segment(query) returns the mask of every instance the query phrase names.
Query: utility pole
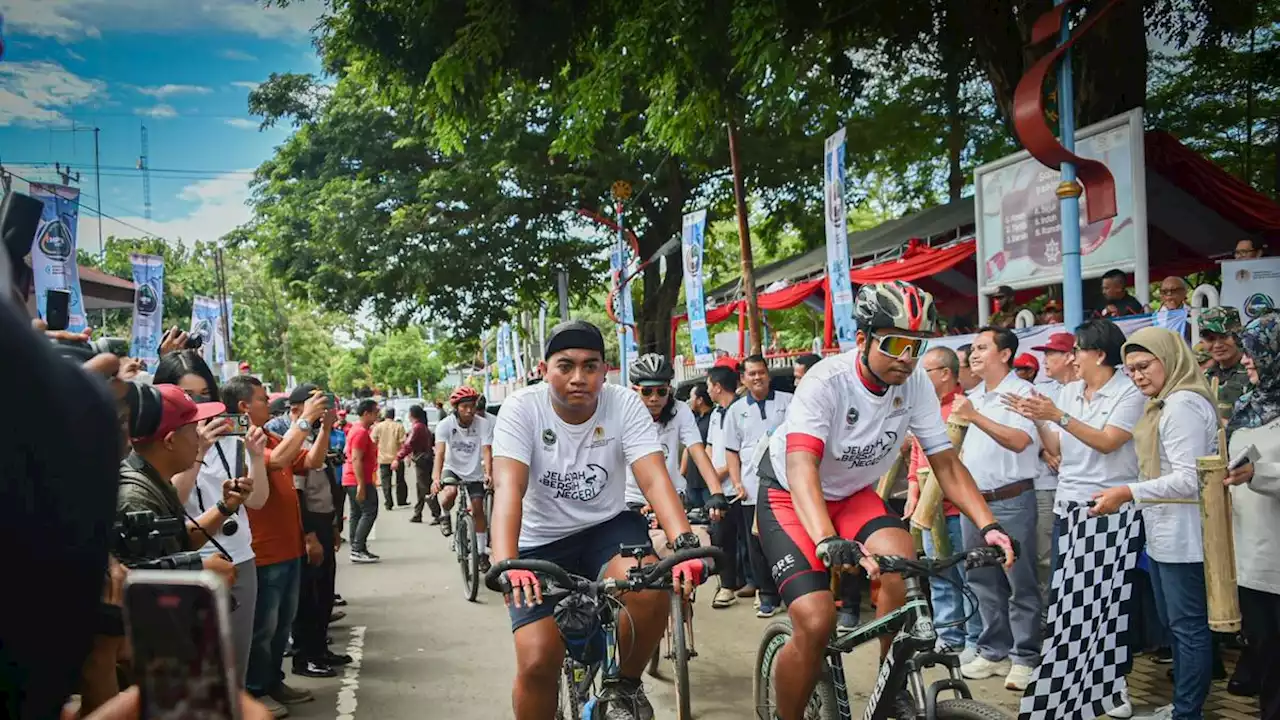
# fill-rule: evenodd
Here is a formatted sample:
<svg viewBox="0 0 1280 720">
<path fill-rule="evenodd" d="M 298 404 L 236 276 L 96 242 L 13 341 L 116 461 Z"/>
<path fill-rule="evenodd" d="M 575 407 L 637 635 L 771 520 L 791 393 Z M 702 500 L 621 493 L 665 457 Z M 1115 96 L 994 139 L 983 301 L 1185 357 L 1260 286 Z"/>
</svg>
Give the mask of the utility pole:
<svg viewBox="0 0 1280 720">
<path fill-rule="evenodd" d="M 218 288 L 221 311 L 224 346 L 227 360 L 231 360 L 235 357 L 232 350 L 229 311 L 226 288 L 223 249 L 220 245 L 215 252 L 215 276 Z"/>
<path fill-rule="evenodd" d="M 737 146 L 737 127 L 731 116 L 728 122 L 729 150 L 733 180 L 740 246 L 743 289 L 747 307 L 747 324 L 750 337 L 749 354 L 760 354 L 762 341 L 760 315 L 756 293 L 745 194 L 740 161 Z"/>
<path fill-rule="evenodd" d="M 141 152 L 137 166 L 142 173 L 144 200 L 144 218 L 151 221 L 151 211 L 152 209 L 151 198 L 149 160 L 149 150 L 148 131 L 144 123 L 142 124 L 140 133 L 141 141 Z"/>
</svg>

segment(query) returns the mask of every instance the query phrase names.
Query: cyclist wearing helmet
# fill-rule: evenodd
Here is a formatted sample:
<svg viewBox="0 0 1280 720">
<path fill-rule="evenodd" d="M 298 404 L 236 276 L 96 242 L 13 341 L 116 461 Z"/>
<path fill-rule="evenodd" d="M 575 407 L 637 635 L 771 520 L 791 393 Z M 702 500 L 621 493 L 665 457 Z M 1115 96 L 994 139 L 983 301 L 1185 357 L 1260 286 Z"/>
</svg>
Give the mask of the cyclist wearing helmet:
<svg viewBox="0 0 1280 720">
<path fill-rule="evenodd" d="M 604 340 L 598 328 L 584 321 L 568 321 L 554 327 L 548 337 L 541 369 L 545 382 L 520 390 L 505 400 L 497 419 L 494 446 L 493 556 L 496 561 L 517 557 L 547 560 L 578 576 L 623 578 L 636 561 L 620 554 L 623 545 L 649 545 L 648 528 L 642 518 L 625 505 L 626 474 L 629 468 L 670 542 L 678 551 L 699 546 L 665 466 L 651 415 L 635 392 L 605 382 Z M 550 603 L 543 603 L 539 579 L 531 572 L 511 569 L 502 575 L 512 591 L 506 596 L 513 628 L 517 671 L 512 698 L 516 720 L 545 720 L 556 715 L 558 681 L 566 650 Z M 666 630 L 669 596 L 663 590 L 625 593 L 619 629 L 621 677 L 603 684 L 599 702 L 613 712 L 625 707 L 636 720 L 651 720 L 654 712 L 641 687 L 640 676 Z M 673 584 L 687 592 L 702 581 L 702 561 L 689 561 L 673 569 Z M 657 561 L 651 553 L 645 562 Z"/>
<path fill-rule="evenodd" d="M 452 533 L 450 512 L 458 493 L 457 485 L 441 488 L 442 481 L 447 478 L 461 483 L 465 486 L 476 525 L 476 543 L 481 554 L 479 562 L 481 572 L 487 572 L 489 566 L 487 538 L 488 529 L 484 512 L 485 489 L 492 481 L 493 422 L 489 418 L 478 416 L 475 410 L 480 393 L 468 386 L 461 386 L 451 394 L 450 401 L 455 413 L 440 421 L 435 429 L 436 441 L 432 493 L 437 494 L 444 513 L 441 524 L 441 531 L 446 537 Z"/>
<path fill-rule="evenodd" d="M 690 457 L 707 481 L 712 494 L 707 506 L 713 520 L 717 520 L 728 505 L 703 442 L 693 412 L 686 404 L 676 401 L 671 382 L 674 377 L 674 369 L 665 357 L 655 352 L 640 356 L 630 367 L 630 380 L 653 419 L 669 475 L 677 491 L 683 496 L 685 489 L 685 480 L 680 471 L 680 445 L 688 449 Z M 638 508 L 645 505 L 645 498 L 629 469 L 627 476 L 626 500 L 629 506 Z"/>
<path fill-rule="evenodd" d="M 1014 562 L 1011 539 L 997 523 L 946 434 L 937 397 L 927 376 L 915 367 L 937 325 L 932 295 L 904 281 L 861 286 L 856 297 L 857 350 L 827 358 L 814 365 L 799 383 L 785 423 L 758 454 L 761 480 L 758 520 L 762 546 L 791 617 L 794 633 L 778 655 L 775 689 L 780 720 L 801 719 L 817 681 L 822 659 L 836 622 L 836 607 L 830 590 L 829 570 L 853 571 L 858 565 L 881 582 L 876 612 L 880 617 L 903 605 L 906 587 L 898 575 L 879 576 L 878 565 L 864 554 L 915 557 L 914 543 L 902 519 L 891 512 L 874 488 L 879 478 L 889 469 L 908 432 L 916 436 L 947 497 L 981 529 L 986 542 L 1006 549 L 1006 569 Z M 893 702 L 896 718 L 915 718 L 915 704 L 907 690 Z M 890 638 L 882 639 L 882 652 L 887 651 Z"/>
</svg>

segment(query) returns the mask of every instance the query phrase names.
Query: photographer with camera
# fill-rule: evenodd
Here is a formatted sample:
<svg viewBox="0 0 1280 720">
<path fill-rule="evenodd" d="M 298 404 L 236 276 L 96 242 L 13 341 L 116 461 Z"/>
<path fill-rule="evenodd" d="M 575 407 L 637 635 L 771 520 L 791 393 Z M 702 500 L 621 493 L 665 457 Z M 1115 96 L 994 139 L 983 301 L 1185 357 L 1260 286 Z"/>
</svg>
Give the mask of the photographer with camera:
<svg viewBox="0 0 1280 720">
<path fill-rule="evenodd" d="M 244 415 L 228 417 L 216 417 L 198 424 L 201 441 L 200 457 L 192 468 L 173 477 L 172 482 L 189 516 L 199 516 L 215 506 L 224 482 L 230 480 L 236 489 L 247 494 L 244 509 L 238 509 L 225 520 L 220 531 L 214 533 L 214 538 L 229 554 L 236 570 L 236 580 L 229 590 L 238 608 L 231 614 L 231 629 L 239 681 L 244 682 L 252 640 L 257 589 L 257 577 L 247 509 L 259 509 L 266 503 L 270 489 L 267 479 L 264 453 L 267 434 L 260 428 L 243 428 Z M 198 404 L 220 401 L 219 387 L 204 359 L 195 350 L 182 350 L 163 355 L 154 374 L 155 383 L 178 385 Z M 200 551 L 202 555 L 214 554 L 218 549 L 207 543 Z"/>
</svg>

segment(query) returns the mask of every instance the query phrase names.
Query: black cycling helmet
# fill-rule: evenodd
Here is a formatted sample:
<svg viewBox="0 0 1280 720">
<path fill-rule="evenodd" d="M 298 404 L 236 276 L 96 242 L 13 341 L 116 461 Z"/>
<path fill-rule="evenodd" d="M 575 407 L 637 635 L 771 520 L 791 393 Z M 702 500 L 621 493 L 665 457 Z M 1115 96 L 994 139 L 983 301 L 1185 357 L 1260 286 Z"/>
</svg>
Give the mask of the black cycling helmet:
<svg viewBox="0 0 1280 720">
<path fill-rule="evenodd" d="M 937 327 L 937 312 L 932 295 L 911 283 L 897 280 L 891 282 L 863 285 L 858 289 L 853 312 L 858 328 L 867 332 L 885 329 L 893 329 L 925 333 L 934 333 Z"/>
<path fill-rule="evenodd" d="M 674 377 L 674 369 L 668 360 L 663 355 L 655 353 L 648 353 L 639 356 L 629 367 L 630 381 L 636 385 L 668 385 Z"/>
</svg>

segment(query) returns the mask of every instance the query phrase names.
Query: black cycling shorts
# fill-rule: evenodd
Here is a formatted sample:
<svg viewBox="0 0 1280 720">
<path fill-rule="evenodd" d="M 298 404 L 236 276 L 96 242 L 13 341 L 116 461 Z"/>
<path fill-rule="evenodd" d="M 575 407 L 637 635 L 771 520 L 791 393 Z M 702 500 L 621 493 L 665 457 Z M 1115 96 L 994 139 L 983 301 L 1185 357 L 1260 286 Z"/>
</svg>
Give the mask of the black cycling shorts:
<svg viewBox="0 0 1280 720">
<path fill-rule="evenodd" d="M 467 495 L 470 499 L 483 499 L 486 491 L 484 486 L 483 481 L 466 481 L 461 478 L 452 471 L 445 469 L 442 474 L 442 483 L 451 483 L 465 488 Z"/>
</svg>

